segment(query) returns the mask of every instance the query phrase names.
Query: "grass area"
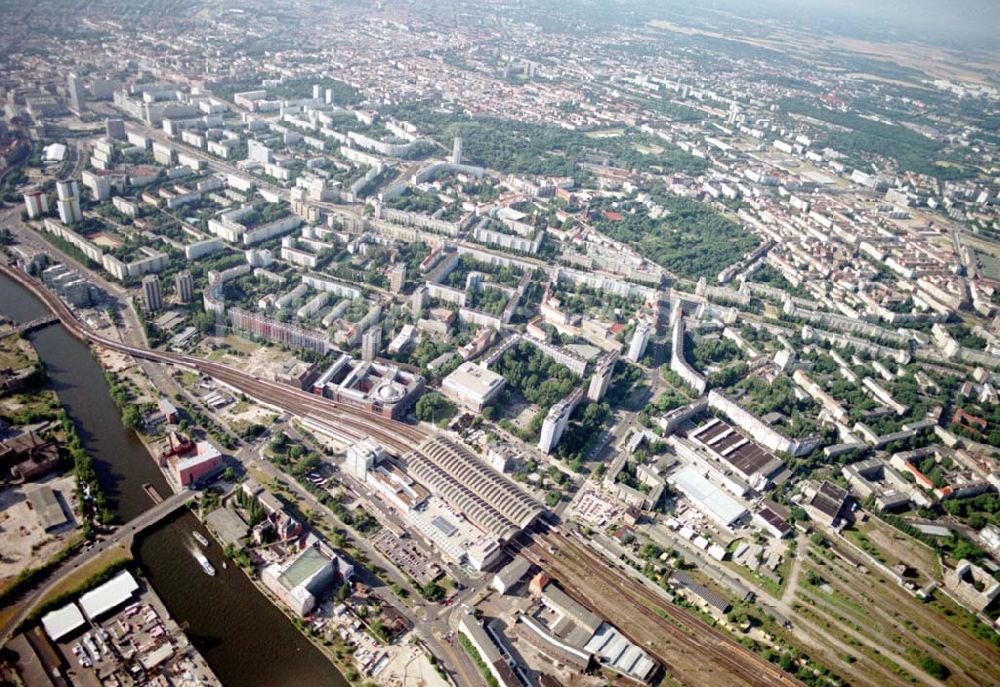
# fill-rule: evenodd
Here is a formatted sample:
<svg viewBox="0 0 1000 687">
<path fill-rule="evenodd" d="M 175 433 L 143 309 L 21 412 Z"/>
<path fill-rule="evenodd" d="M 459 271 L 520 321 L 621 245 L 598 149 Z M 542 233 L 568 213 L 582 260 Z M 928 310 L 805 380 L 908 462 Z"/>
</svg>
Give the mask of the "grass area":
<svg viewBox="0 0 1000 687">
<path fill-rule="evenodd" d="M 245 355 L 251 355 L 257 350 L 258 345 L 251 341 L 234 335 L 229 335 L 222 341 L 227 345 L 234 350 Z"/>
<path fill-rule="evenodd" d="M 585 133 L 585 137 L 593 139 L 598 139 L 613 138 L 624 134 L 625 130 L 621 128 L 611 128 L 602 130 L 592 131 Z"/>
<path fill-rule="evenodd" d="M 1000 636 L 983 622 L 979 620 L 977 616 L 954 602 L 950 598 L 938 593 L 927 605 L 936 610 L 950 623 L 976 637 L 992 642 L 995 646 L 1000 647 Z"/>
<path fill-rule="evenodd" d="M 491 687 L 498 687 L 498 682 L 491 672 L 481 655 L 468 638 L 463 633 L 458 633 L 456 636 L 461 645 L 479 669 L 487 685 Z"/>
<path fill-rule="evenodd" d="M 195 385 L 201 378 L 197 373 L 186 371 L 182 371 L 177 376 L 177 380 L 180 385 L 185 388 L 189 388 Z"/>
<path fill-rule="evenodd" d="M 15 370 L 32 365 L 37 362 L 38 358 L 29 342 L 17 336 L 11 335 L 0 340 L 0 368 L 10 368 Z"/>
<path fill-rule="evenodd" d="M 728 568 L 750 582 L 760 587 L 776 598 L 781 598 L 788 580 L 794 555 L 798 555 L 796 548 L 789 546 L 785 553 L 781 563 L 775 573 L 779 580 L 779 583 L 745 566 L 728 560 L 722 564 Z"/>
<path fill-rule="evenodd" d="M 54 419 L 61 408 L 61 405 L 55 391 L 48 389 L 36 389 L 0 398 L 0 414 L 13 425 L 23 425 L 47 419 Z"/>
<path fill-rule="evenodd" d="M 831 617 L 838 617 L 841 610 L 848 615 L 840 621 L 854 627 L 855 632 L 865 635 L 869 643 L 881 644 L 884 651 L 893 651 L 920 667 L 922 659 L 929 656 L 935 660 L 945 657 L 952 662 L 951 670 L 963 675 L 963 680 L 982 680 L 982 684 L 995 682 L 997 666 L 995 648 L 1000 646 L 1000 637 L 972 614 L 957 605 L 941 592 L 936 593 L 931 601 L 922 604 L 911 598 L 908 593 L 876 572 L 862 574 L 845 561 L 819 552 L 824 558 L 816 559 L 811 548 L 809 572 L 814 570 L 836 591 L 832 596 L 813 584 L 802 587 L 808 594 L 827 605 L 827 609 L 817 608 Z M 994 650 L 984 647 L 983 641 L 992 642 Z M 954 627 L 940 621 L 942 614 Z M 812 561 L 816 561 L 820 568 L 813 568 Z"/>
<path fill-rule="evenodd" d="M 229 410 L 230 415 L 235 415 L 243 413 L 251 409 L 252 405 L 249 401 L 242 401 L 242 400 L 234 404 Z"/>
<path fill-rule="evenodd" d="M 839 611 L 844 609 L 837 609 L 837 605 L 830 594 L 825 593 L 814 587 L 806 589 L 798 589 L 795 593 L 796 599 L 808 604 L 818 613 L 822 613 L 837 623 L 841 628 L 846 628 L 863 637 L 868 641 L 874 643 L 877 638 L 871 630 L 867 630 Z M 829 605 L 822 605 L 821 601 L 825 601 Z"/>
<path fill-rule="evenodd" d="M 39 606 L 43 605 L 53 599 L 73 591 L 85 583 L 90 578 L 113 565 L 132 560 L 132 555 L 126 542 L 113 548 L 106 550 L 84 565 L 75 569 L 48 592 L 39 602 Z"/>
<path fill-rule="evenodd" d="M 842 593 L 831 584 L 831 580 L 826 579 L 830 574 L 826 571 L 817 567 L 806 567 L 802 572 L 811 571 L 820 577 L 824 577 L 831 591 L 828 591 L 818 586 L 811 585 L 806 578 L 801 578 L 800 588 L 808 586 L 810 593 L 814 594 L 821 599 L 845 612 L 858 614 L 863 617 L 866 616 L 866 610 L 860 605 Z"/>
<path fill-rule="evenodd" d="M 886 557 L 880 549 L 874 545 L 867 535 L 862 532 L 852 529 L 844 530 L 845 536 L 864 551 L 883 564 L 888 564 Z"/>
<path fill-rule="evenodd" d="M 7 606 L 14 600 L 14 596 L 21 593 L 21 589 L 31 584 L 33 580 L 38 579 L 61 561 L 74 554 L 83 544 L 83 537 L 77 536 L 68 542 L 60 551 L 56 553 L 48 560 L 35 567 L 29 567 L 25 569 L 18 575 L 9 579 L 0 590 L 0 606 Z"/>
<path fill-rule="evenodd" d="M 892 563 L 897 559 L 917 569 L 926 577 L 940 582 L 943 578 L 938 555 L 930 546 L 893 527 L 877 518 L 870 518 L 867 522 L 857 528 L 866 538 L 871 546 L 878 550 Z"/>
<path fill-rule="evenodd" d="M 646 154 L 658 154 L 663 152 L 663 149 L 657 146 L 647 145 L 637 143 L 633 145 L 634 149 L 641 153 Z"/>
<path fill-rule="evenodd" d="M 877 649 L 845 632 L 842 628 L 835 626 L 824 612 L 812 605 L 807 605 L 801 600 L 795 604 L 795 612 L 801 617 L 830 633 L 857 653 L 865 660 L 870 661 L 885 668 L 901 677 L 910 675 L 905 670 L 900 674 L 901 667 L 883 654 Z M 856 674 L 863 675 L 870 680 L 875 676 L 868 666 L 858 664 L 853 670 Z M 856 660 L 845 661 L 853 666 Z"/>
</svg>

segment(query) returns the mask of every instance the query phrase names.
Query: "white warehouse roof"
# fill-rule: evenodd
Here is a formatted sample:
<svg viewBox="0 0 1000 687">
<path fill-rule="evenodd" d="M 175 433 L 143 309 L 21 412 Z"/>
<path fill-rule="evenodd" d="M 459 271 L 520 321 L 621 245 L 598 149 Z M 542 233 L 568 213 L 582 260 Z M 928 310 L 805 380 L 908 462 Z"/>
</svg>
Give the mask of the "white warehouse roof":
<svg viewBox="0 0 1000 687">
<path fill-rule="evenodd" d="M 123 571 L 109 581 L 80 597 L 79 604 L 86 616 L 92 620 L 96 618 L 129 600 L 134 592 L 138 590 L 138 584 L 130 572 Z"/>
<path fill-rule="evenodd" d="M 83 625 L 85 620 L 78 607 L 73 602 L 48 613 L 42 617 L 41 621 L 46 633 L 52 641 L 58 641 Z"/>
<path fill-rule="evenodd" d="M 720 487 L 714 484 L 704 477 L 695 466 L 690 465 L 678 470 L 670 479 L 686 497 L 692 500 L 698 509 L 721 524 L 728 526 L 745 515 L 747 510 L 743 505 L 727 493 Z"/>
</svg>

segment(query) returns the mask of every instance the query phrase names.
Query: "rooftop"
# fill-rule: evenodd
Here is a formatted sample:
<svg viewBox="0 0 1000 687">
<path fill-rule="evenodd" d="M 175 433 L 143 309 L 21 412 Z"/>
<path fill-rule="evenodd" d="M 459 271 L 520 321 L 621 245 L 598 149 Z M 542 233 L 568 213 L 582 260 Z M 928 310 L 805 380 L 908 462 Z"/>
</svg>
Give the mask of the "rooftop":
<svg viewBox="0 0 1000 687">
<path fill-rule="evenodd" d="M 125 602 L 138 590 L 139 585 L 129 571 L 123 571 L 109 581 L 80 597 L 79 604 L 85 615 L 92 620 L 111 610 Z"/>
<path fill-rule="evenodd" d="M 287 589 L 292 589 L 306 582 L 325 566 L 329 565 L 330 560 L 314 547 L 309 547 L 301 552 L 285 569 L 279 577 L 281 584 Z"/>
<path fill-rule="evenodd" d="M 75 602 L 67 605 L 50 612 L 43 616 L 41 620 L 46 633 L 52 641 L 58 641 L 85 624 L 85 620 Z"/>
<path fill-rule="evenodd" d="M 60 502 L 59 497 L 53 489 L 45 484 L 27 493 L 28 500 L 42 526 L 46 531 L 65 524 L 69 519 Z"/>
<path fill-rule="evenodd" d="M 690 437 L 707 448 L 747 479 L 757 474 L 769 477 L 779 471 L 785 465 L 782 461 L 752 441 L 726 422 L 714 418 L 691 433 Z"/>
<path fill-rule="evenodd" d="M 459 388 L 468 393 L 478 396 L 486 396 L 498 386 L 504 383 L 503 376 L 471 362 L 464 362 L 443 381 L 445 385 Z"/>
<path fill-rule="evenodd" d="M 689 498 L 696 502 L 697 507 L 719 521 L 728 525 L 742 517 L 746 510 L 740 503 L 726 493 L 721 487 L 717 486 L 704 477 L 695 466 L 687 466 L 674 473 L 671 478 L 674 484 Z"/>
</svg>

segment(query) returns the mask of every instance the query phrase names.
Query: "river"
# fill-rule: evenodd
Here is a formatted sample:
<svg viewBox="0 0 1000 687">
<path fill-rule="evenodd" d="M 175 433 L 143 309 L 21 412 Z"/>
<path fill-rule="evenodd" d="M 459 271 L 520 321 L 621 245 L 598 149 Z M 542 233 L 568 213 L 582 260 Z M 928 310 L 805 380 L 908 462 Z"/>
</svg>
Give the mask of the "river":
<svg viewBox="0 0 1000 687">
<path fill-rule="evenodd" d="M 223 570 L 220 547 L 214 540 L 206 553 L 219 572 L 214 578 L 205 575 L 189 551 L 196 545 L 191 533 L 195 528 L 207 535 L 191 512 L 183 511 L 143 535 L 136 545 L 136 556 L 152 585 L 176 621 L 187 628 L 187 634 L 223 684 L 231 687 L 346 686 L 346 682 L 335 668 L 247 578 L 234 564 Z M 118 522 L 129 521 L 153 504 L 141 485 L 151 482 L 164 496 L 171 491 L 140 440 L 122 426 L 119 413 L 111 399 L 103 371 L 87 347 L 59 324 L 32 333 L 29 337 L 46 367 L 50 382 L 75 424 L 83 445 L 93 459 L 100 482 Z M 44 305 L 23 287 L 0 274 L 0 313 L 21 323 L 49 314 Z"/>
</svg>

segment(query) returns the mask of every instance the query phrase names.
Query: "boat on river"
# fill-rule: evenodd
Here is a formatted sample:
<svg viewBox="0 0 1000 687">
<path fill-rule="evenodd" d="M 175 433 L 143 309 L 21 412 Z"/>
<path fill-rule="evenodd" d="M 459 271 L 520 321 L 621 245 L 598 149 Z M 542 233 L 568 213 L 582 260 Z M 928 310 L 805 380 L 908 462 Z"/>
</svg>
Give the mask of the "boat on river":
<svg viewBox="0 0 1000 687">
<path fill-rule="evenodd" d="M 216 575 L 216 570 L 204 554 L 199 551 L 196 551 L 192 553 L 194 557 L 201 566 L 205 573 L 211 576 Z"/>
</svg>

